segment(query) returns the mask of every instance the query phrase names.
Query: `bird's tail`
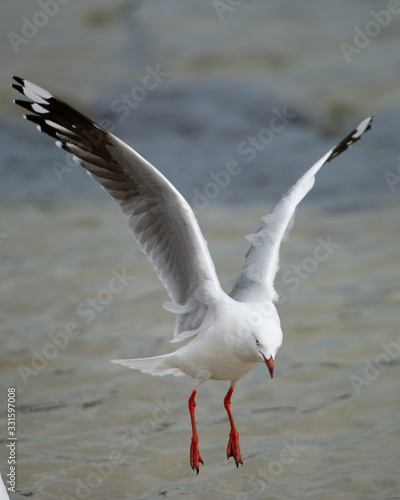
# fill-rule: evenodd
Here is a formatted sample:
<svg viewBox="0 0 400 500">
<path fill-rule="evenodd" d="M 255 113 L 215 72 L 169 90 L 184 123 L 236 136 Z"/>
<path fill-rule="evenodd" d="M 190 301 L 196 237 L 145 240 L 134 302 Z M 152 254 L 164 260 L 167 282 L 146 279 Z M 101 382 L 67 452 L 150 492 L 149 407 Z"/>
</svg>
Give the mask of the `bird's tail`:
<svg viewBox="0 0 400 500">
<path fill-rule="evenodd" d="M 175 358 L 174 353 L 146 358 L 112 360 L 111 363 L 120 364 L 130 368 L 139 370 L 144 373 L 161 376 L 171 374 L 171 375 L 180 376 L 185 374 L 174 364 Z"/>
</svg>

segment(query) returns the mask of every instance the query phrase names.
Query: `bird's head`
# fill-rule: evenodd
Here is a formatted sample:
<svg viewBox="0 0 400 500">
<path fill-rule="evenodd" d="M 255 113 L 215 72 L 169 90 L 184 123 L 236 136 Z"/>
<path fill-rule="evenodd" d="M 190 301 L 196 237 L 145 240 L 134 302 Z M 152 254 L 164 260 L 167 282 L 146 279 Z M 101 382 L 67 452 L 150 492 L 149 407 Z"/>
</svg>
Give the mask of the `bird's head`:
<svg viewBox="0 0 400 500">
<path fill-rule="evenodd" d="M 253 314 L 248 316 L 249 320 L 239 325 L 237 330 L 240 340 L 237 345 L 240 357 L 248 362 L 261 362 L 265 363 L 269 371 L 271 377 L 273 379 L 275 358 L 277 352 L 282 343 L 283 336 L 278 316 L 272 315 L 268 317 L 264 315 L 257 315 Z"/>
<path fill-rule="evenodd" d="M 258 360 L 265 363 L 269 371 L 271 377 L 273 379 L 275 358 L 277 352 L 282 343 L 283 335 L 280 325 L 273 321 L 267 321 L 262 328 L 258 328 L 252 331 L 251 339 L 249 340 L 253 342 L 253 348 L 255 349 Z"/>
</svg>

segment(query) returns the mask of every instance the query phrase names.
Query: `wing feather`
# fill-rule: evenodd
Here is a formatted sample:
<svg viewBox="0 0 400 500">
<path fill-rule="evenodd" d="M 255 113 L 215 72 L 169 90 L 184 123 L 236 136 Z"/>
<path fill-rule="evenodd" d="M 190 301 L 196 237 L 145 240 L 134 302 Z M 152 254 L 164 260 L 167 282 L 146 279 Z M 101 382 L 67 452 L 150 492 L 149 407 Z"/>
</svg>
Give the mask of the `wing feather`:
<svg viewBox="0 0 400 500">
<path fill-rule="evenodd" d="M 330 150 L 303 175 L 287 192 L 273 209 L 271 213 L 262 218 L 262 224 L 257 232 L 246 237 L 252 243 L 246 256 L 244 266 L 230 294 L 232 298 L 241 301 L 259 301 L 270 300 L 275 301 L 279 298 L 274 287 L 274 280 L 279 267 L 279 251 L 281 243 L 290 227 L 296 207 L 311 189 L 315 181 L 315 175 L 322 166 L 336 157 L 361 138 L 364 133 L 371 128 L 372 116 L 364 120 L 335 147 Z"/>
<path fill-rule="evenodd" d="M 16 104 L 31 112 L 24 117 L 37 125 L 40 130 L 54 138 L 58 146 L 74 155 L 74 159 L 86 169 L 92 178 L 102 186 L 120 206 L 123 213 L 129 217 L 129 228 L 144 252 L 152 263 L 178 311 L 175 333 L 176 341 L 196 333 L 210 304 L 218 299 L 222 291 L 207 246 L 192 210 L 183 197 L 163 175 L 135 151 L 113 135 L 67 104 L 40 87 L 15 76 L 13 87 L 32 101 L 16 100 Z"/>
</svg>

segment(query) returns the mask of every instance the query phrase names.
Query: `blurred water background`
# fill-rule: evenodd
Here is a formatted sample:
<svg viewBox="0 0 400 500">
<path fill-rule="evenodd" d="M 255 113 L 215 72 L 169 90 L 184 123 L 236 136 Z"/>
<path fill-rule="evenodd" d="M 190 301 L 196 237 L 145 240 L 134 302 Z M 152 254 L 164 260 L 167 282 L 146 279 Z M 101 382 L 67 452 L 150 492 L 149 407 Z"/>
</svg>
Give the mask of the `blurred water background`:
<svg viewBox="0 0 400 500">
<path fill-rule="evenodd" d="M 48 1 L 4 0 L 1 6 L 0 127 L 0 234 L 1 266 L 0 403 L 5 411 L 8 387 L 17 388 L 17 492 L 10 498 L 177 499 L 400 499 L 399 454 L 399 312 L 400 106 L 400 9 L 395 1 L 259 0 L 234 1 Z M 160 306 L 168 297 L 126 228 L 126 220 L 105 193 L 49 139 L 25 122 L 12 100 L 19 97 L 10 87 L 12 73 L 34 81 L 98 121 L 145 156 L 175 184 L 196 211 L 224 287 L 228 291 L 240 269 L 247 244 L 242 236 L 258 228 L 259 220 L 302 173 L 365 116 L 375 115 L 374 127 L 361 142 L 318 174 L 316 185 L 300 207 L 289 241 L 283 246 L 277 285 L 282 297 L 279 306 L 285 338 L 276 362 L 276 377 L 271 382 L 262 366 L 246 377 L 235 392 L 232 408 L 241 439 L 244 466 L 237 469 L 224 459 L 229 427 L 222 401 L 228 386 L 219 381 L 206 384 L 199 390 L 197 412 L 201 454 L 206 464 L 195 478 L 189 466 L 190 423 L 186 404 L 193 385 L 190 379 L 154 378 L 110 364 L 109 359 L 155 355 L 168 351 L 175 319 Z M 0 468 L 4 479 L 9 471 L 6 418 L 1 421 Z M 133 279 L 121 279 L 121 292 L 109 295 L 110 278 L 124 273 Z"/>
</svg>

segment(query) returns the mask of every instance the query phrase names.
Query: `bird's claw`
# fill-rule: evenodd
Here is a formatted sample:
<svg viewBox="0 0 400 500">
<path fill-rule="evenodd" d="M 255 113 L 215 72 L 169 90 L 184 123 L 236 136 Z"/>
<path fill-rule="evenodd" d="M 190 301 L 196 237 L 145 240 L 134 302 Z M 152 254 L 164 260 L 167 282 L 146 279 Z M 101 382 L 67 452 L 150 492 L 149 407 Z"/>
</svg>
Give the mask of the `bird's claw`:
<svg viewBox="0 0 400 500">
<path fill-rule="evenodd" d="M 196 471 L 196 474 L 199 474 L 199 464 L 205 465 L 199 453 L 198 444 L 198 438 L 192 438 L 191 444 L 190 455 L 190 464 L 191 466 L 193 471 Z"/>
<path fill-rule="evenodd" d="M 229 440 L 227 450 L 227 460 L 231 457 L 233 457 L 235 461 L 237 468 L 239 467 L 239 464 L 243 465 L 243 461 L 241 455 L 239 443 L 239 436 L 237 432 L 231 432 L 229 438 Z"/>
<path fill-rule="evenodd" d="M 192 470 L 195 471 L 196 471 L 196 475 L 200 474 L 199 473 L 199 467 L 192 466 Z M 204 464 L 203 459 L 202 461 L 200 457 L 199 461 L 203 466 Z"/>
</svg>

